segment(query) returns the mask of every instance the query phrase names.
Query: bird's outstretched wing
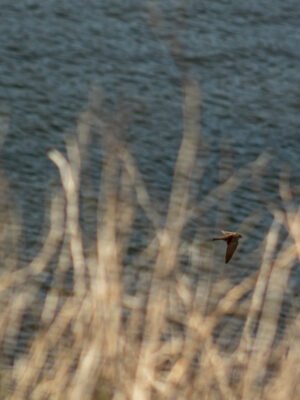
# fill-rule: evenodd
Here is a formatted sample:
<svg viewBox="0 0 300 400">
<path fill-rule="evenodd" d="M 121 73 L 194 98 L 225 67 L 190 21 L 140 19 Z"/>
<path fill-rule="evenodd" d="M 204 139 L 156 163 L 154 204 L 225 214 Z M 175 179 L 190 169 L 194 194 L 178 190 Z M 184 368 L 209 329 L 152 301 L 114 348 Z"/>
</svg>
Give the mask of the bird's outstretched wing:
<svg viewBox="0 0 300 400">
<path fill-rule="evenodd" d="M 237 238 L 233 238 L 230 240 L 228 240 L 227 245 L 227 249 L 225 257 L 225 263 L 228 263 L 232 257 L 238 245 L 238 240 Z"/>
<path fill-rule="evenodd" d="M 226 237 L 236 233 L 237 232 L 227 231 L 222 230 L 221 233 Z"/>
</svg>

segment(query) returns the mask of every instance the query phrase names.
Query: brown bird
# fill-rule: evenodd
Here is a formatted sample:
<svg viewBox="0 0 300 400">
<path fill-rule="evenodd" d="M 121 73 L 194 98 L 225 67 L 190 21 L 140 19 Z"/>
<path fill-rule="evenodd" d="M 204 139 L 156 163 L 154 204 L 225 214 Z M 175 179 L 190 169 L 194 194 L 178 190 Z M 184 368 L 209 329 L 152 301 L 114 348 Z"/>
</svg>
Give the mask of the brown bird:
<svg viewBox="0 0 300 400">
<path fill-rule="evenodd" d="M 225 258 L 225 263 L 228 263 L 232 257 L 238 245 L 239 239 L 243 236 L 239 233 L 235 232 L 224 231 L 221 231 L 223 235 L 222 237 L 214 238 L 211 240 L 222 240 L 226 241 L 227 245 L 227 248 Z"/>
</svg>

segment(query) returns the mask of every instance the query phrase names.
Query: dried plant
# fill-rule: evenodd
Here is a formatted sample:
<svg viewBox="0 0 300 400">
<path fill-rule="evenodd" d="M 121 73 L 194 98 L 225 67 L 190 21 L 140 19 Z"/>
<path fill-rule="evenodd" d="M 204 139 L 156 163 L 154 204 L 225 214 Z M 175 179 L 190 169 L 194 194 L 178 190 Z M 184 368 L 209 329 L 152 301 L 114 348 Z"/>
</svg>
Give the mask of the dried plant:
<svg viewBox="0 0 300 400">
<path fill-rule="evenodd" d="M 281 183 L 282 210 L 272 208 L 273 220 L 264 242 L 261 265 L 237 283 L 215 276 L 210 253 L 202 252 L 202 246 L 197 239 L 187 242 L 184 232 L 186 225 L 197 215 L 201 215 L 234 189 L 248 176 L 260 170 L 269 160 L 263 156 L 239 171 L 233 171 L 222 184 L 210 192 L 196 207 L 192 194 L 192 181 L 197 159 L 200 134 L 199 121 L 200 98 L 197 83 L 187 79 L 184 88 L 184 133 L 175 168 L 172 189 L 166 218 L 162 219 L 151 202 L 146 187 L 127 146 L 119 138 L 114 125 L 103 125 L 92 111 L 83 113 L 79 122 L 77 137 L 68 143 L 66 155 L 54 150 L 48 155 L 59 170 L 62 189 L 53 195 L 49 231 L 41 251 L 29 265 L 21 269 L 9 268 L 1 275 L 0 290 L 1 301 L 0 324 L 1 347 L 4 355 L 9 347 L 16 346 L 27 312 L 34 307 L 40 310 L 26 350 L 22 354 L 14 356 L 11 368 L 4 368 L 1 377 L 3 398 L 18 399 L 128 399 L 139 400 L 162 399 L 296 399 L 300 398 L 299 375 L 300 353 L 298 349 L 300 315 L 296 310 L 288 321 L 280 321 L 282 306 L 288 295 L 288 281 L 300 255 L 300 211 L 295 207 L 287 180 Z M 103 136 L 104 156 L 97 213 L 97 233 L 94 247 L 85 248 L 80 220 L 81 171 L 91 125 L 110 132 Z M 153 234 L 140 253 L 130 259 L 131 265 L 125 267 L 136 212 L 143 213 L 151 225 Z M 52 284 L 43 298 L 38 277 L 48 270 L 53 276 Z M 138 283 L 134 292 L 126 285 L 129 266 L 137 271 Z M 183 255 L 191 271 L 199 271 L 197 281 L 180 267 Z M 64 279 L 70 268 L 73 272 L 71 290 L 64 289 Z M 284 242 L 280 233 L 285 230 Z"/>
</svg>

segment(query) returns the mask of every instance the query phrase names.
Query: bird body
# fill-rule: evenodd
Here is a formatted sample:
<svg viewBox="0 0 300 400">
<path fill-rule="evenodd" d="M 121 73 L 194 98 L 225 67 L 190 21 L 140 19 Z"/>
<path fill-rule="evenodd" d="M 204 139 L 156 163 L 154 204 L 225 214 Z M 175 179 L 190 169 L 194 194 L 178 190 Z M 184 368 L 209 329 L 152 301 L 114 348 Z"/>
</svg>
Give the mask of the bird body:
<svg viewBox="0 0 300 400">
<path fill-rule="evenodd" d="M 228 263 L 232 257 L 238 245 L 239 240 L 242 236 L 240 233 L 227 231 L 221 231 L 223 235 L 222 237 L 213 238 L 212 240 L 222 240 L 226 241 L 227 245 L 227 248 L 225 256 L 225 263 Z"/>
</svg>

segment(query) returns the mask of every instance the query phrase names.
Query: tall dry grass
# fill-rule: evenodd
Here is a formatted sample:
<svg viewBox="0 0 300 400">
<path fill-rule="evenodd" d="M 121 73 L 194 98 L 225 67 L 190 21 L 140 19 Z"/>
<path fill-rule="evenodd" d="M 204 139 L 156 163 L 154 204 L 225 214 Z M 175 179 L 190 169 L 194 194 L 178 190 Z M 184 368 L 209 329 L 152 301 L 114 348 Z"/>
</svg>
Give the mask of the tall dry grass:
<svg viewBox="0 0 300 400">
<path fill-rule="evenodd" d="M 191 194 L 200 136 L 199 127 L 200 92 L 194 81 L 187 80 L 184 87 L 184 133 L 174 172 L 173 184 L 166 218 L 162 219 L 156 212 L 131 154 L 115 133 L 113 125 L 105 127 L 110 133 L 104 137 L 105 154 L 96 216 L 97 235 L 94 247 L 85 248 L 80 218 L 80 182 L 82 163 L 91 125 L 104 129 L 98 118 L 89 111 L 82 114 L 78 128 L 78 138 L 68 143 L 66 156 L 54 149 L 49 155 L 59 172 L 62 189 L 53 194 L 49 231 L 41 251 L 27 267 L 9 269 L 2 274 L 0 284 L 1 297 L 0 330 L 1 345 L 4 355 L 7 348 L 16 346 L 28 311 L 34 307 L 39 310 L 35 328 L 31 334 L 26 351 L 14 357 L 11 366 L 1 369 L 1 398 L 22 399 L 131 399 L 135 400 L 166 399 L 256 399 L 300 399 L 299 375 L 300 355 L 299 348 L 300 314 L 296 312 L 279 333 L 280 315 L 292 269 L 300 255 L 300 211 L 292 205 L 291 191 L 286 180 L 281 185 L 282 209 L 273 209 L 273 222 L 263 244 L 263 255 L 260 267 L 253 265 L 253 272 L 236 284 L 224 279 L 211 279 L 210 254 L 202 253 L 198 241 L 186 243 L 183 233 L 186 225 L 200 209 L 206 210 L 236 188 L 246 175 L 257 171 L 266 162 L 263 157 L 239 171 L 233 173 L 226 181 L 211 192 L 195 208 Z M 123 268 L 128 255 L 130 238 L 137 210 L 141 210 L 152 226 L 153 235 L 139 255 L 129 257 L 132 264 Z M 41 295 L 39 277 L 49 270 L 54 279 L 44 299 Z M 182 256 L 201 275 L 197 285 L 180 267 Z M 139 281 L 135 291 L 128 290 L 126 280 L 131 268 L 137 271 Z M 72 288 L 64 289 L 64 279 L 71 267 L 72 273 Z M 284 228 L 288 233 L 283 243 L 280 233 Z"/>
</svg>

